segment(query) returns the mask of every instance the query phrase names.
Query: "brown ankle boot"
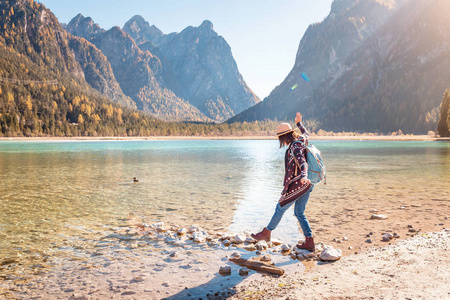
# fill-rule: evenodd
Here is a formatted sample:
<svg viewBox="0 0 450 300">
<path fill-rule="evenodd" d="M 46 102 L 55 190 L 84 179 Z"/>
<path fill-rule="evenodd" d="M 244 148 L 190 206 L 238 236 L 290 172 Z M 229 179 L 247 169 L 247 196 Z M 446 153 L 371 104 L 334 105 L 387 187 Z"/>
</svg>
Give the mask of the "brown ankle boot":
<svg viewBox="0 0 450 300">
<path fill-rule="evenodd" d="M 297 244 L 296 247 L 300 249 L 304 249 L 313 252 L 315 252 L 315 246 L 313 237 L 306 237 L 306 238 L 305 242 L 301 244 Z"/>
<path fill-rule="evenodd" d="M 271 231 L 270 231 L 266 228 L 265 227 L 262 231 L 256 234 L 251 234 L 251 237 L 257 240 L 261 240 L 270 241 L 271 235 Z"/>
</svg>

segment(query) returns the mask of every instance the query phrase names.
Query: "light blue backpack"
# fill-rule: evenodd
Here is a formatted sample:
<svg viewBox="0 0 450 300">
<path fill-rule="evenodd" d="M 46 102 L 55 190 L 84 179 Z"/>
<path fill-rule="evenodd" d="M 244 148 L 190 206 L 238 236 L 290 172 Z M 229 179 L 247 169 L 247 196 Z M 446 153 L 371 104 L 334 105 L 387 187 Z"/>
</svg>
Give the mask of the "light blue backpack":
<svg viewBox="0 0 450 300">
<path fill-rule="evenodd" d="M 326 169 L 322 157 L 321 152 L 313 145 L 306 145 L 305 149 L 306 153 L 306 160 L 308 164 L 308 178 L 312 184 L 317 184 L 323 181 L 326 185 Z M 293 156 L 300 170 L 300 164 L 292 153 Z"/>
</svg>

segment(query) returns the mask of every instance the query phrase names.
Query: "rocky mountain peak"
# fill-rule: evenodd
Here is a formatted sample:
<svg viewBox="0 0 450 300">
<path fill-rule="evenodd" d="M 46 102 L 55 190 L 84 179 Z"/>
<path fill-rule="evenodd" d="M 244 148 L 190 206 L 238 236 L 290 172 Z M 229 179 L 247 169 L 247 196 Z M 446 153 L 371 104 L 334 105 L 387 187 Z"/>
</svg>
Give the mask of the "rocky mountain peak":
<svg viewBox="0 0 450 300">
<path fill-rule="evenodd" d="M 95 36 L 106 31 L 99 26 L 99 25 L 95 23 L 91 17 L 85 18 L 82 14 L 78 14 L 77 16 L 73 18 L 65 28 L 69 32 L 77 36 L 81 36 L 88 40 L 92 39 Z"/>
<path fill-rule="evenodd" d="M 123 30 L 129 34 L 136 42 L 139 45 L 151 41 L 153 42 L 158 41 L 164 35 L 162 31 L 155 26 L 148 23 L 143 17 L 139 15 L 135 15 L 128 21 L 124 24 Z"/>
<path fill-rule="evenodd" d="M 349 8 L 351 6 L 357 2 L 357 0 L 335 0 L 332 2 L 331 9 L 331 14 L 339 14 L 343 12 Z"/>
<path fill-rule="evenodd" d="M 212 22 L 208 20 L 204 20 L 200 26 L 198 27 L 201 29 L 206 30 L 213 31 L 213 24 Z"/>
</svg>

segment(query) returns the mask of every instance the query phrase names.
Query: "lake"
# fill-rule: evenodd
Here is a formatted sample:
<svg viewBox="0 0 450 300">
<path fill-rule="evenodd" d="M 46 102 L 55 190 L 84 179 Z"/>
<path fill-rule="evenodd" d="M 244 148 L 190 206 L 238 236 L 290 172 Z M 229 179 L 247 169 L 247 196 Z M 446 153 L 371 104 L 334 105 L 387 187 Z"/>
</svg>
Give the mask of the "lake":
<svg viewBox="0 0 450 300">
<path fill-rule="evenodd" d="M 284 173 L 284 149 L 279 149 L 278 140 L 147 140 L 136 141 L 0 141 L 0 249 L 2 258 L 12 258 L 25 262 L 11 272 L 26 274 L 38 260 L 55 257 L 75 257 L 85 252 L 115 227 L 122 226 L 127 220 L 136 218 L 150 224 L 160 221 L 170 225 L 188 226 L 196 223 L 206 229 L 236 232 L 245 230 L 258 231 L 268 223 L 281 192 Z M 351 211 L 353 207 L 367 208 L 386 205 L 396 207 L 411 202 L 440 201 L 443 215 L 448 213 L 448 202 L 450 198 L 450 143 L 442 142 L 398 141 L 321 141 L 311 142 L 321 150 L 327 167 L 327 185 L 317 185 L 306 210 L 313 226 L 326 215 L 342 221 L 328 225 L 345 224 L 345 216 L 326 211 L 339 206 Z M 298 226 L 292 212 L 286 214 L 277 231 L 278 237 L 294 243 L 299 239 Z M 133 177 L 140 178 L 138 183 L 133 182 Z"/>
</svg>

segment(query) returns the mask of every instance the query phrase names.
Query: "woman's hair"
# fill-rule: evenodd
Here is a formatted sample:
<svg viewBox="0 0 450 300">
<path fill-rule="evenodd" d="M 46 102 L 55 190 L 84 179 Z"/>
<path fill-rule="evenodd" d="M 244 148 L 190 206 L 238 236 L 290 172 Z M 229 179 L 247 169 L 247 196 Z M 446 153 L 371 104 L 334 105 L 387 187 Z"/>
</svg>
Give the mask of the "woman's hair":
<svg viewBox="0 0 450 300">
<path fill-rule="evenodd" d="M 280 142 L 280 148 L 281 148 L 288 145 L 293 141 L 297 139 L 300 135 L 300 134 L 294 131 L 287 133 L 278 137 Z"/>
</svg>

